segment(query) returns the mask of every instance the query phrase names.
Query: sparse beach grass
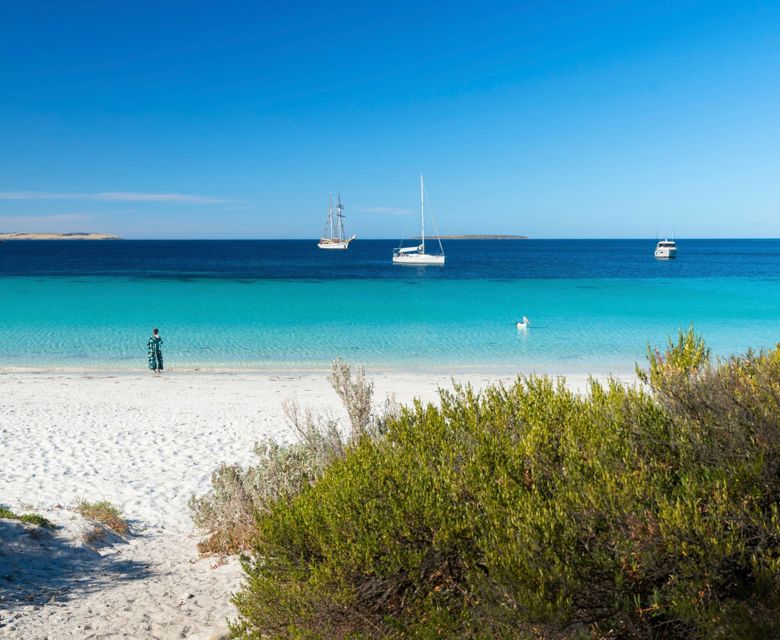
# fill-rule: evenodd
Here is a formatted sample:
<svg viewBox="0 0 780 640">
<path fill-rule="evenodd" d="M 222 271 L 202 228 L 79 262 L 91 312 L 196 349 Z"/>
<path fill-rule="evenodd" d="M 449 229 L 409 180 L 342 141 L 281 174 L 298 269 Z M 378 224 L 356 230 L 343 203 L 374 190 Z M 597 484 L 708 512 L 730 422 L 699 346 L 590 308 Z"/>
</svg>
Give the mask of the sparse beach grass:
<svg viewBox="0 0 780 640">
<path fill-rule="evenodd" d="M 121 511 L 109 501 L 90 502 L 83 500 L 76 505 L 76 510 L 82 517 L 102 524 L 119 535 L 124 536 L 129 533 L 129 526 Z"/>
<path fill-rule="evenodd" d="M 55 528 L 54 524 L 46 518 L 38 514 L 23 514 L 19 515 L 4 506 L 0 506 L 0 519 L 11 519 L 45 528 Z"/>
</svg>

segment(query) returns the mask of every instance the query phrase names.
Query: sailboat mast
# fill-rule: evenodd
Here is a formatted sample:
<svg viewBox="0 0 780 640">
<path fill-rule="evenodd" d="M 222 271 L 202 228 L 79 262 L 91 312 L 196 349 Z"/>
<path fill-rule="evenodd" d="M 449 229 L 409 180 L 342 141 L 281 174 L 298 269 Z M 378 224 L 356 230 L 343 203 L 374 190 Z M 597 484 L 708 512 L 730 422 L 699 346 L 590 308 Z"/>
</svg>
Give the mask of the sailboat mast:
<svg viewBox="0 0 780 640">
<path fill-rule="evenodd" d="M 420 185 L 421 207 L 421 239 L 422 253 L 425 253 L 425 237 L 424 214 L 424 187 L 423 176 L 421 173 L 420 180 Z"/>
<path fill-rule="evenodd" d="M 340 194 L 338 194 L 337 203 L 337 228 L 339 242 L 345 239 L 343 216 L 343 206 L 340 199 Z"/>
<path fill-rule="evenodd" d="M 332 240 L 333 236 L 333 210 L 332 191 L 329 194 L 329 208 L 328 217 L 330 228 L 330 234 L 329 236 Z"/>
</svg>

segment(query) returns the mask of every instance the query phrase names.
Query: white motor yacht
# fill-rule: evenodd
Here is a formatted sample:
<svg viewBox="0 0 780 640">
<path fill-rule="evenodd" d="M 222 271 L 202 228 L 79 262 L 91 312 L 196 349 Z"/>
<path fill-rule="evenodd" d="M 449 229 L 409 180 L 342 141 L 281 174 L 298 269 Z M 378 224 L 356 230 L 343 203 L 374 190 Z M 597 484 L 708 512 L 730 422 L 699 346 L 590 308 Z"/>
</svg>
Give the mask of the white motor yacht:
<svg viewBox="0 0 780 640">
<path fill-rule="evenodd" d="M 665 239 L 658 242 L 654 254 L 656 259 L 672 259 L 676 258 L 677 250 L 676 243 L 672 240 Z"/>
</svg>

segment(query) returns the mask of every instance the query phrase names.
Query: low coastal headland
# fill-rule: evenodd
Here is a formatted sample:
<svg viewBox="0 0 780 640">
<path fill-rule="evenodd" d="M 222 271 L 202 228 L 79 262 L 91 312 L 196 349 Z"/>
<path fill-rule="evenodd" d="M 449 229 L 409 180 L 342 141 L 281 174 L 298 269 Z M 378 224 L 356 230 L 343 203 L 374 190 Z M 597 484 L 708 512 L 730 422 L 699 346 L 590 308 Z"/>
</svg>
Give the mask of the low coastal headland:
<svg viewBox="0 0 780 640">
<path fill-rule="evenodd" d="M 0 233 L 0 241 L 23 240 L 117 240 L 122 239 L 117 236 L 99 233 Z"/>
<path fill-rule="evenodd" d="M 496 637 L 520 639 L 778 637 L 780 618 L 780 348 L 717 361 L 691 329 L 649 356 L 634 380 L 472 377 L 458 382 L 410 374 L 370 374 L 336 360 L 328 375 L 172 374 L 163 377 L 8 374 L 0 375 L 0 435 L 6 454 L 4 500 L 16 516 L 25 502 L 59 529 L 0 519 L 0 530 L 29 531 L 24 539 L 61 552 L 50 558 L 49 572 L 27 570 L 25 581 L 7 582 L 9 557 L 22 549 L 19 533 L 0 555 L 0 624 L 35 637 L 65 638 L 87 628 L 98 636 L 125 633 L 137 637 L 219 637 L 230 618 L 233 637 L 311 638 Z M 119 507 L 130 528 L 87 545 L 77 532 L 92 526 L 96 505 L 105 513 L 107 500 Z M 21 583 L 28 601 L 13 601 Z M 92 508 L 77 510 L 85 498 Z"/>
</svg>

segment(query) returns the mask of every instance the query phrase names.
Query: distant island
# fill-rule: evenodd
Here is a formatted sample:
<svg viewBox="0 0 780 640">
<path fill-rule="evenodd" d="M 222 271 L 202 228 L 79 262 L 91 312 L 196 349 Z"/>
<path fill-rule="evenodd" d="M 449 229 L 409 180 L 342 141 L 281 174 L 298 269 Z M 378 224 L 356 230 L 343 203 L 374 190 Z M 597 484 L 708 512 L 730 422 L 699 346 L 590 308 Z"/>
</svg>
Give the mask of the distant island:
<svg viewBox="0 0 780 640">
<path fill-rule="evenodd" d="M 0 241 L 9 240 L 119 240 L 120 238 L 114 235 L 97 233 L 0 233 Z"/>
<path fill-rule="evenodd" d="M 524 240 L 529 238 L 527 236 L 519 235 L 495 234 L 479 234 L 475 235 L 444 235 L 440 236 L 441 239 L 452 240 Z M 435 239 L 435 237 L 431 238 L 426 237 L 426 239 Z"/>
</svg>

